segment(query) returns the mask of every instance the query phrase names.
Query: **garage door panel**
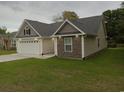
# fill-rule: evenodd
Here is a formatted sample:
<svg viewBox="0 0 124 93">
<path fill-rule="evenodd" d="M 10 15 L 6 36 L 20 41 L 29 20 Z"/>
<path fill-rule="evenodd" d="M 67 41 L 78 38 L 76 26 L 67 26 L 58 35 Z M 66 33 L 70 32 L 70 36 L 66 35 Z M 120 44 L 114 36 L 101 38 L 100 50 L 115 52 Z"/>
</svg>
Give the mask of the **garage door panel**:
<svg viewBox="0 0 124 93">
<path fill-rule="evenodd" d="M 36 41 L 21 41 L 19 44 L 20 49 L 20 53 L 23 54 L 41 54 L 40 51 L 40 42 Z"/>
</svg>

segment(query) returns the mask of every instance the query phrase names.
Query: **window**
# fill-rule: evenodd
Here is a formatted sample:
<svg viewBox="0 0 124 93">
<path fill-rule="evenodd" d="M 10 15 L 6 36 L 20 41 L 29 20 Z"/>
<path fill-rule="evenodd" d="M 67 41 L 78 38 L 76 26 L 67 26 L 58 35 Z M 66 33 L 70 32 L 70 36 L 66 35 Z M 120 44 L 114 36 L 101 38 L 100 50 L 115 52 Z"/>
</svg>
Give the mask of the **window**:
<svg viewBox="0 0 124 93">
<path fill-rule="evenodd" d="M 100 45 L 100 38 L 97 38 L 98 45 L 98 49 Z"/>
<path fill-rule="evenodd" d="M 24 35 L 30 35 L 31 33 L 30 29 L 27 25 L 24 30 Z"/>
<path fill-rule="evenodd" d="M 72 52 L 72 37 L 67 37 L 65 38 L 64 39 L 64 52 Z"/>
<path fill-rule="evenodd" d="M 25 28 L 24 30 L 24 36 L 25 34 Z"/>
</svg>

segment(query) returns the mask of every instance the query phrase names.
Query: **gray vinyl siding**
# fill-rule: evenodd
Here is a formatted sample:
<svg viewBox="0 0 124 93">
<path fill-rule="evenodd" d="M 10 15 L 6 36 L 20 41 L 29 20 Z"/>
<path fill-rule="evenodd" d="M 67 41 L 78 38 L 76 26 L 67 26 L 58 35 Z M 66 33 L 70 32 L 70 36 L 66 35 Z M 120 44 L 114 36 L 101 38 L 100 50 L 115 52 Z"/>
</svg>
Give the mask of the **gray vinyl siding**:
<svg viewBox="0 0 124 93">
<path fill-rule="evenodd" d="M 98 38 L 100 38 L 100 49 L 99 47 L 100 50 L 106 48 L 107 48 L 107 42 L 106 35 L 102 22 L 101 23 L 98 33 Z"/>
<path fill-rule="evenodd" d="M 101 22 L 98 33 L 97 32 L 97 36 L 88 36 L 84 38 L 84 55 L 85 57 L 90 55 L 103 49 L 107 47 L 107 42 L 104 30 L 102 23 Z M 97 38 L 99 38 L 99 48 L 98 46 L 98 42 Z"/>
<path fill-rule="evenodd" d="M 27 25 L 28 27 L 28 25 L 25 21 L 20 29 L 19 34 L 18 33 L 17 38 L 30 37 L 37 37 L 38 36 L 36 32 L 29 26 L 30 30 L 31 30 L 31 34 L 29 35 L 24 35 L 24 29 Z"/>
</svg>

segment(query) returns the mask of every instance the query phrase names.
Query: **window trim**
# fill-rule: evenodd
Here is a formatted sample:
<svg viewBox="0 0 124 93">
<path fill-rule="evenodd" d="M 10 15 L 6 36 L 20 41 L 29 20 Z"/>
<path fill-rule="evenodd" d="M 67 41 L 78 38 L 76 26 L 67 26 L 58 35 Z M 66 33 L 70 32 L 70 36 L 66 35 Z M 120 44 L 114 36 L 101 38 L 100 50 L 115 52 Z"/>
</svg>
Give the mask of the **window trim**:
<svg viewBox="0 0 124 93">
<path fill-rule="evenodd" d="M 31 35 L 31 31 L 29 27 L 27 25 L 24 29 L 24 35 L 26 36 L 30 36 Z"/>
<path fill-rule="evenodd" d="M 72 52 L 73 48 L 73 43 L 72 45 L 73 41 L 72 43 L 73 40 L 72 37 L 64 37 L 64 52 Z M 66 38 L 70 38 L 71 42 L 71 44 L 65 44 L 65 39 L 68 39 Z M 71 46 L 71 51 L 67 51 L 66 46 L 69 45 Z"/>
</svg>

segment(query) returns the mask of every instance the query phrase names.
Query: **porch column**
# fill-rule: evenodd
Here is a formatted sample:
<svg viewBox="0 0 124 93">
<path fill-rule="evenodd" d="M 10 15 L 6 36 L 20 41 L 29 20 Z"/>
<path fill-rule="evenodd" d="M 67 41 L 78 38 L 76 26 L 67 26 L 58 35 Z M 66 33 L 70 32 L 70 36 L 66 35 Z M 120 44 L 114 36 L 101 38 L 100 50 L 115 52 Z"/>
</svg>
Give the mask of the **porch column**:
<svg viewBox="0 0 124 93">
<path fill-rule="evenodd" d="M 43 39 L 38 40 L 40 41 L 40 47 L 39 45 L 40 49 L 39 48 L 40 52 L 39 50 L 40 54 L 43 54 Z"/>
<path fill-rule="evenodd" d="M 81 41 L 82 45 L 81 43 L 82 47 L 81 45 L 82 51 L 82 58 L 84 58 L 85 57 L 84 52 L 84 36 L 81 36 Z"/>
<path fill-rule="evenodd" d="M 54 40 L 54 53 L 57 57 L 58 54 L 57 47 L 57 37 L 55 37 Z"/>
</svg>

